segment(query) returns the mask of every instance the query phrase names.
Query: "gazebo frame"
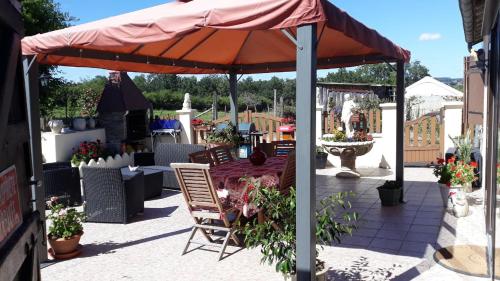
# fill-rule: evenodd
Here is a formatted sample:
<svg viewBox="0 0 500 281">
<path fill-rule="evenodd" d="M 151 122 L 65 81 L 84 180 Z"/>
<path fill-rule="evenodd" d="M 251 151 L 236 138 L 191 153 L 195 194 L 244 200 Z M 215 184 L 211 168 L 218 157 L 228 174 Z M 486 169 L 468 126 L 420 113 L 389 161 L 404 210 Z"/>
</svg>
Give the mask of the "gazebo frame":
<svg viewBox="0 0 500 281">
<path fill-rule="evenodd" d="M 396 91 L 397 114 L 396 149 L 396 161 L 395 174 L 397 182 L 402 185 L 404 177 L 403 168 L 404 100 L 404 59 L 380 55 L 356 56 L 345 56 L 317 59 L 316 51 L 318 27 L 318 23 L 310 23 L 297 26 L 297 34 L 296 38 L 286 29 L 280 29 L 296 47 L 296 61 L 248 65 L 224 65 L 156 57 L 150 57 L 134 54 L 137 50 L 129 54 L 73 48 L 64 48 L 51 53 L 66 57 L 81 57 L 110 61 L 122 61 L 143 64 L 170 65 L 181 66 L 191 68 L 206 69 L 212 73 L 229 73 L 229 84 L 231 116 L 231 121 L 236 125 L 238 121 L 237 92 L 237 75 L 249 73 L 266 68 L 264 72 L 281 71 L 292 67 L 296 67 L 296 104 L 301 104 L 296 108 L 297 142 L 296 149 L 297 157 L 302 161 L 297 161 L 296 172 L 297 196 L 297 268 L 298 280 L 315 280 L 316 240 L 315 235 L 316 229 L 315 212 L 316 208 L 315 189 L 316 184 L 315 175 L 315 162 L 316 124 L 315 120 L 316 74 L 317 68 L 323 68 L 330 65 L 358 65 L 384 62 L 389 63 L 396 63 L 397 80 Z M 39 132 L 38 111 L 38 63 L 44 63 L 43 54 L 23 56 L 27 100 L 31 101 L 31 106 L 29 110 L 32 145 L 33 151 L 40 152 L 40 135 L 34 132 Z M 33 158 L 34 181 L 40 180 L 41 162 L 41 154 Z M 37 189 L 36 198 L 43 198 L 43 186 Z M 38 208 L 43 211 L 43 204 L 37 203 Z"/>
</svg>

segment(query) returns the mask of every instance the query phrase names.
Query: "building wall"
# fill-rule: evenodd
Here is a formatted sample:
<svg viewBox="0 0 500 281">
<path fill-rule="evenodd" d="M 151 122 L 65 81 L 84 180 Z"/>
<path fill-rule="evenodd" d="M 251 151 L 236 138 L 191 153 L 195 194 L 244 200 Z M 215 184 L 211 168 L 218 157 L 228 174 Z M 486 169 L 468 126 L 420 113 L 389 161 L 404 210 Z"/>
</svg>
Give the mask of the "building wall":
<svg viewBox="0 0 500 281">
<path fill-rule="evenodd" d="M 483 122 L 484 91 L 484 81 L 480 71 L 476 66 L 476 62 L 470 59 L 472 57 L 464 57 L 464 100 L 463 117 L 464 129 L 474 129 L 477 124 L 482 126 Z"/>
</svg>

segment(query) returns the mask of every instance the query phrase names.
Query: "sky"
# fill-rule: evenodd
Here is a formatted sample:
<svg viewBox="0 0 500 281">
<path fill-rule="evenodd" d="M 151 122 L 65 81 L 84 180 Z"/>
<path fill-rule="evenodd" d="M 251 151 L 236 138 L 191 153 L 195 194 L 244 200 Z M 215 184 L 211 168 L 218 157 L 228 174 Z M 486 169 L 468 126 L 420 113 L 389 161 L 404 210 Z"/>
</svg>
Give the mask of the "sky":
<svg viewBox="0 0 500 281">
<path fill-rule="evenodd" d="M 412 61 L 417 60 L 429 68 L 431 76 L 440 77 L 463 78 L 463 58 L 468 52 L 464 37 L 461 18 L 457 0 L 329 0 L 334 4 L 345 11 L 359 21 L 372 28 L 402 47 L 411 51 L 412 55 Z M 55 0 L 60 4 L 61 10 L 67 12 L 78 20 L 71 24 L 76 25 L 161 4 L 169 1 L 162 0 Z M 106 75 L 106 70 L 86 68 L 60 67 L 62 77 L 75 81 L 94 77 L 96 75 Z M 268 79 L 274 76 L 285 78 L 295 78 L 295 73 L 267 74 L 251 75 L 256 79 Z M 330 70 L 322 70 L 317 72 L 319 77 L 325 76 Z"/>
</svg>

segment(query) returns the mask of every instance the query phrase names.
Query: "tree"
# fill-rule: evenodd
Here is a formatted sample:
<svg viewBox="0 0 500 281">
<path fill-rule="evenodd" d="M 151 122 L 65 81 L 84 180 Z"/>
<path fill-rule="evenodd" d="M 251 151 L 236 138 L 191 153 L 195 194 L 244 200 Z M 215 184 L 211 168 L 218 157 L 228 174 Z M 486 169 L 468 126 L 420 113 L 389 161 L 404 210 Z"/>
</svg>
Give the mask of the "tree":
<svg viewBox="0 0 500 281">
<path fill-rule="evenodd" d="M 142 93 L 147 92 L 148 86 L 148 82 L 146 76 L 143 74 L 141 74 L 136 76 L 132 79 L 135 84 L 141 91 Z"/>
<path fill-rule="evenodd" d="M 385 63 L 379 64 L 363 65 L 350 70 L 343 68 L 338 69 L 337 71 L 328 73 L 325 78 L 320 79 L 320 81 L 327 82 L 350 83 L 362 83 L 377 84 L 396 85 L 396 74 L 394 70 L 395 66 L 390 66 Z M 418 60 L 405 65 L 405 86 L 408 86 L 425 77 L 425 76 L 429 76 L 429 72 L 428 68 L 421 64 Z"/>
<path fill-rule="evenodd" d="M 241 102 L 246 106 L 246 110 L 249 110 L 250 107 L 253 107 L 255 112 L 257 112 L 257 105 L 261 104 L 260 103 L 257 96 L 255 94 L 248 92 L 246 92 L 241 95 Z"/>
<path fill-rule="evenodd" d="M 25 35 L 28 36 L 60 29 L 68 27 L 72 21 L 77 20 L 67 13 L 60 10 L 60 5 L 52 0 L 22 0 L 22 15 L 24 23 Z"/>
<path fill-rule="evenodd" d="M 429 71 L 429 70 L 426 66 L 422 65 L 420 61 L 417 60 L 410 64 L 406 66 L 405 71 L 405 86 L 408 86 L 420 80 L 426 76 L 430 76 Z"/>
<path fill-rule="evenodd" d="M 75 18 L 70 16 L 68 13 L 61 11 L 60 5 L 52 0 L 22 0 L 22 8 L 21 12 L 24 23 L 25 35 L 28 36 L 60 29 L 68 27 Z M 47 84 L 40 87 L 40 107 L 42 115 L 46 115 L 51 113 L 52 105 L 55 99 L 61 98 L 52 96 L 59 91 L 56 90 L 61 87 L 65 82 L 63 79 L 54 77 L 58 69 L 54 66 L 40 65 L 39 70 L 40 74 L 47 80 Z"/>
</svg>

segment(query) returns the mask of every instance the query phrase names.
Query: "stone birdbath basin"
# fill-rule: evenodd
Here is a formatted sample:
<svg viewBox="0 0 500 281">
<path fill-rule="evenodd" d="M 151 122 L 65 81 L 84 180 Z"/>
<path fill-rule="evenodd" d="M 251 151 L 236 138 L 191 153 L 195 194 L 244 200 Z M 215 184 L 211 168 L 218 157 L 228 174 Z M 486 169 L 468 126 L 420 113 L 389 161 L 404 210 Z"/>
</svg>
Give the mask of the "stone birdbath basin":
<svg viewBox="0 0 500 281">
<path fill-rule="evenodd" d="M 335 156 L 339 156 L 341 160 L 341 171 L 335 175 L 338 177 L 351 178 L 360 178 L 360 173 L 356 169 L 356 157 L 364 155 L 371 151 L 373 147 L 374 141 L 354 142 L 340 142 L 328 141 L 322 140 L 321 143 L 327 152 Z M 326 138 L 329 135 L 325 135 Z"/>
</svg>

